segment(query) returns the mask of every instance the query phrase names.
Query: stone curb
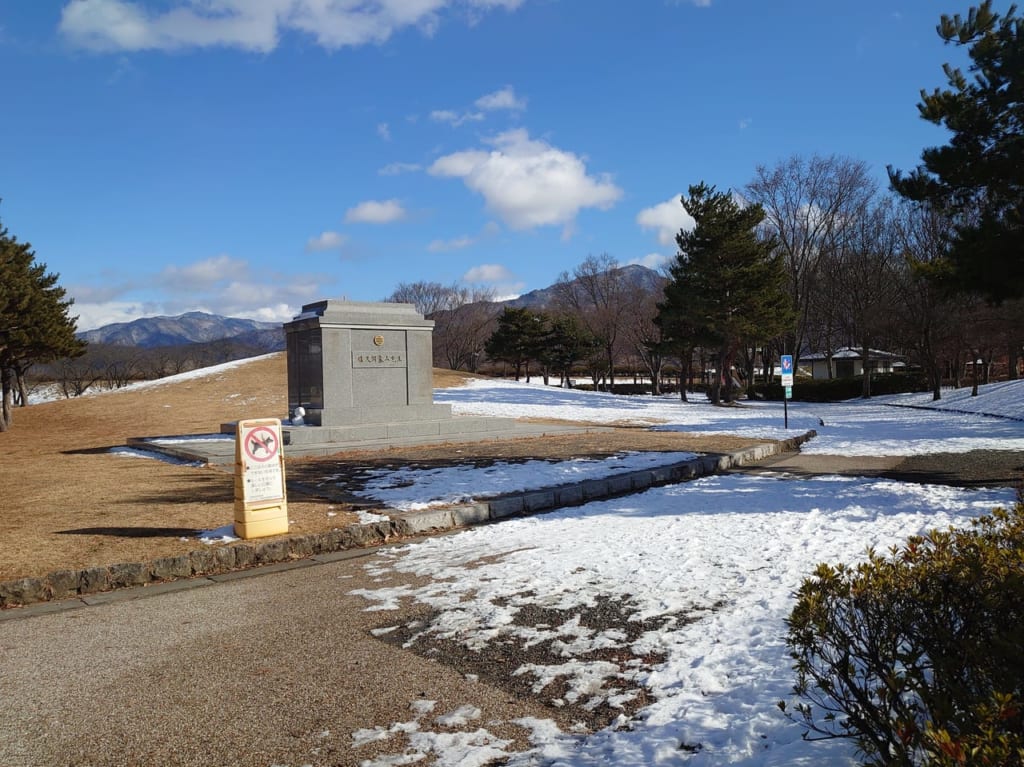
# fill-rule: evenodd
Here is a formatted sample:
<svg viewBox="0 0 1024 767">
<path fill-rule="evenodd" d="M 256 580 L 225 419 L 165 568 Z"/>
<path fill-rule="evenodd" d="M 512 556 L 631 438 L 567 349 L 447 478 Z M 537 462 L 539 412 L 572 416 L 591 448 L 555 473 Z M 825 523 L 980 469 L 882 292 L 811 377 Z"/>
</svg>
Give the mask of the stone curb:
<svg viewBox="0 0 1024 767">
<path fill-rule="evenodd" d="M 794 450 L 817 434 L 812 430 L 783 442 L 759 444 L 730 454 L 701 456 L 684 462 L 572 484 L 508 495 L 474 503 L 412 512 L 390 512 L 388 520 L 367 524 L 358 524 L 322 533 L 260 541 L 246 541 L 143 562 L 123 563 L 75 570 L 61 569 L 42 576 L 0 582 L 0 608 L 14 608 L 44 602 L 81 598 L 88 604 L 107 601 L 97 596 L 121 589 L 167 584 L 184 579 L 211 578 L 223 581 L 223 575 L 245 570 L 292 563 L 299 567 L 303 561 L 319 562 L 332 553 L 375 547 L 428 532 L 433 533 L 586 503 L 597 499 L 610 498 L 725 471 Z"/>
</svg>

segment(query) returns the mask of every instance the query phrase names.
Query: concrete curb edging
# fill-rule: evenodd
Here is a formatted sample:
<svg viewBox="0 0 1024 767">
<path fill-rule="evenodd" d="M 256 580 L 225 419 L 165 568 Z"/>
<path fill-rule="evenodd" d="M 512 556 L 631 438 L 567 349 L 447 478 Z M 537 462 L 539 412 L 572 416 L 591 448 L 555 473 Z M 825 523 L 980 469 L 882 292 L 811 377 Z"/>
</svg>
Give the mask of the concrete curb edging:
<svg viewBox="0 0 1024 767">
<path fill-rule="evenodd" d="M 390 512 L 390 517 L 404 521 L 415 534 L 496 521 L 511 517 L 538 513 L 643 491 L 650 488 L 689 480 L 757 462 L 781 453 L 797 450 L 800 444 L 817 435 L 813 430 L 799 436 L 779 443 L 764 443 L 729 454 L 702 456 L 675 464 L 592 479 L 577 483 L 524 492 L 471 503 L 413 512 Z"/>
<path fill-rule="evenodd" d="M 0 608 L 13 608 L 45 602 L 80 598 L 87 604 L 102 603 L 104 594 L 126 588 L 163 586 L 162 592 L 177 581 L 212 577 L 216 580 L 227 580 L 232 573 L 275 565 L 275 569 L 301 567 L 337 552 L 375 547 L 428 532 L 434 533 L 501 520 L 634 493 L 651 488 L 722 472 L 786 452 L 792 452 L 817 434 L 814 430 L 778 443 L 764 443 L 729 454 L 704 455 L 675 464 L 584 481 L 579 483 L 523 492 L 478 502 L 412 512 L 390 512 L 388 520 L 367 524 L 358 524 L 322 533 L 260 541 L 245 541 L 224 546 L 194 550 L 186 554 L 140 562 L 53 571 L 47 575 L 0 582 Z"/>
</svg>

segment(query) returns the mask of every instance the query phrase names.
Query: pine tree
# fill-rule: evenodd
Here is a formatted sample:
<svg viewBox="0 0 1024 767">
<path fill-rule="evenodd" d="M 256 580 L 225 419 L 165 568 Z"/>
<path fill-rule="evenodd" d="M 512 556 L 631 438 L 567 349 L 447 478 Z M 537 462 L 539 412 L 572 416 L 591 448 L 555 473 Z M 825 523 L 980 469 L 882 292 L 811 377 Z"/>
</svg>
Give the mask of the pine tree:
<svg viewBox="0 0 1024 767">
<path fill-rule="evenodd" d="M 976 291 L 995 301 L 1024 296 L 1024 92 L 1024 18 L 1017 17 L 1015 4 L 1003 16 L 993 11 L 991 0 L 986 0 L 977 7 L 970 7 L 967 17 L 942 15 L 937 31 L 946 42 L 969 48 L 971 80 L 949 64 L 943 65 L 949 88 L 921 93 L 920 114 L 925 120 L 945 127 L 953 134 L 948 144 L 923 150 L 921 166 L 906 175 L 889 168 L 890 182 L 897 193 L 913 201 L 926 202 L 956 222 L 949 256 L 953 271 L 952 286 L 965 292 Z"/>
<path fill-rule="evenodd" d="M 564 314 L 551 319 L 541 343 L 538 359 L 547 371 L 558 373 L 561 381 L 567 388 L 572 388 L 572 369 L 581 360 L 592 355 L 600 350 L 600 344 L 573 314 Z"/>
<path fill-rule="evenodd" d="M 7 431 L 12 423 L 13 391 L 19 377 L 29 364 L 82 355 L 86 345 L 75 337 L 76 319 L 68 315 L 72 300 L 65 298 L 66 291 L 57 285 L 58 275 L 47 272 L 45 264 L 36 262 L 34 253 L 29 243 L 21 243 L 0 223 L 0 390 L 2 397 L 0 408 L 0 432 Z"/>
<path fill-rule="evenodd" d="M 732 399 L 732 377 L 730 372 L 740 344 L 758 339 L 767 340 L 790 328 L 792 321 L 792 306 L 786 290 L 786 273 L 774 240 L 759 238 L 755 230 L 764 219 L 764 211 L 759 205 L 741 206 L 730 192 L 719 192 L 703 183 L 689 187 L 689 197 L 681 198 L 681 203 L 696 223 L 691 231 L 682 230 L 676 237 L 680 252 L 670 267 L 670 281 L 665 289 L 665 299 L 659 306 L 658 321 L 670 340 L 681 349 L 701 345 L 717 349 L 718 372 L 711 394 L 714 404 L 721 402 L 721 385 L 724 379 L 726 402 Z"/>
<path fill-rule="evenodd" d="M 484 346 L 485 352 L 490 358 L 507 362 L 515 367 L 515 379 L 518 381 L 525 365 L 527 381 L 530 377 L 529 366 L 530 361 L 537 359 L 547 330 L 545 317 L 526 308 L 506 307 L 498 318 L 496 329 Z"/>
</svg>

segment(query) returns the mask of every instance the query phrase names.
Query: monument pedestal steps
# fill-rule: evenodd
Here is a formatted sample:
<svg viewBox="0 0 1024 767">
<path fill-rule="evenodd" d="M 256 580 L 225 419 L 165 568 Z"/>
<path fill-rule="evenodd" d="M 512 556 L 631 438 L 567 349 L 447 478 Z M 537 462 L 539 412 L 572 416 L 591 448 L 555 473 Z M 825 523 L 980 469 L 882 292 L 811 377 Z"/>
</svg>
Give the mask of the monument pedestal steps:
<svg viewBox="0 0 1024 767">
<path fill-rule="evenodd" d="M 594 430 L 598 427 L 526 423 L 510 418 L 453 416 L 449 404 L 433 403 L 432 338 L 433 321 L 424 319 L 411 304 L 357 302 L 326 300 L 304 305 L 300 314 L 284 325 L 287 347 L 288 416 L 281 420 L 285 457 L 327 456 L 347 450 L 377 449 L 402 446 L 532 437 Z M 190 460 L 226 465 L 234 461 L 232 443 L 217 435 L 209 435 L 211 439 L 133 438 L 128 444 Z M 220 435 L 235 435 L 236 423 L 220 424 Z"/>
</svg>

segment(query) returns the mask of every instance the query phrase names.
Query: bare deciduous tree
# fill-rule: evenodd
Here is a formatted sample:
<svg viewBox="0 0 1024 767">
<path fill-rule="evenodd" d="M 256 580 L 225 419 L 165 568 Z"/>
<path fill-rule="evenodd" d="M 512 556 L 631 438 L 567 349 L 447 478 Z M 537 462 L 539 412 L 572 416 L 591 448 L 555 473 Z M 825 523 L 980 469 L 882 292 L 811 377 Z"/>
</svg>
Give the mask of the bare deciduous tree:
<svg viewBox="0 0 1024 767">
<path fill-rule="evenodd" d="M 755 177 L 744 189 L 747 199 L 762 206 L 767 216 L 763 225 L 777 239 L 789 274 L 789 286 L 797 321 L 791 351 L 797 358 L 805 348 L 817 322 L 814 313 L 817 275 L 824 266 L 823 261 L 832 258 L 849 234 L 850 227 L 876 194 L 877 186 L 869 175 L 867 165 L 861 161 L 834 155 L 823 157 L 816 155 L 808 159 L 795 155 L 770 168 L 762 165 L 757 167 Z"/>
<path fill-rule="evenodd" d="M 667 350 L 663 328 L 655 321 L 658 313 L 658 302 L 663 299 L 663 294 L 650 292 L 636 286 L 634 290 L 634 309 L 631 313 L 625 326 L 625 335 L 630 347 L 646 368 L 652 380 L 652 394 L 656 396 L 661 394 L 661 379 Z"/>
<path fill-rule="evenodd" d="M 484 344 L 494 331 L 500 308 L 494 301 L 494 293 L 492 289 L 468 291 L 464 288 L 459 297 L 462 303 L 449 309 L 442 309 L 432 316 L 435 322 L 434 339 L 435 359 L 453 370 L 465 369 L 470 372 L 476 372 L 483 356 Z"/>
<path fill-rule="evenodd" d="M 596 339 L 604 351 L 604 362 L 606 366 L 610 390 L 614 390 L 616 346 L 632 311 L 633 291 L 617 260 L 606 253 L 599 256 L 589 256 L 571 273 L 563 272 L 553 287 L 557 311 L 575 316 L 588 333 Z"/>
<path fill-rule="evenodd" d="M 893 307 L 896 303 L 899 266 L 897 229 L 893 201 L 885 199 L 863 212 L 855 219 L 846 223 L 847 232 L 832 262 L 833 270 L 831 278 L 838 281 L 837 294 L 842 314 L 841 319 L 849 344 L 860 349 L 864 367 L 862 396 L 866 398 L 871 396 L 871 353 L 873 348 L 891 333 L 894 324 Z"/>
<path fill-rule="evenodd" d="M 386 300 L 387 302 L 408 303 L 415 305 L 417 312 L 426 317 L 434 314 L 439 311 L 454 308 L 464 302 L 458 299 L 465 290 L 456 283 L 445 285 L 435 282 L 419 281 L 412 283 L 400 283 Z"/>
<path fill-rule="evenodd" d="M 435 282 L 420 281 L 413 283 L 400 283 L 386 301 L 414 304 L 419 313 L 435 322 L 433 341 L 435 365 L 447 365 L 451 370 L 466 369 L 473 373 L 482 357 L 484 343 L 493 331 L 500 308 L 494 304 L 494 289 L 469 288 L 455 283 L 447 285 Z"/>
</svg>

